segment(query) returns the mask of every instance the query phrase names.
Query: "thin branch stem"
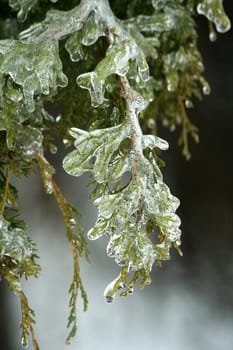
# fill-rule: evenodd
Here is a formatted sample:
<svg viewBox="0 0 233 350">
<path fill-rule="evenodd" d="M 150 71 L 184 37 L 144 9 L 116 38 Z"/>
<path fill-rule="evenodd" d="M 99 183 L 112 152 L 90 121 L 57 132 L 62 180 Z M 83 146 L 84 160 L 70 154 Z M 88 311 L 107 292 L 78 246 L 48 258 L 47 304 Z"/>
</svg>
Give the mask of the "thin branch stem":
<svg viewBox="0 0 233 350">
<path fill-rule="evenodd" d="M 98 11 L 98 15 L 105 21 L 106 18 L 110 19 L 109 23 L 105 25 L 111 29 L 110 21 L 113 20 L 114 16 L 111 10 L 108 0 L 82 0 L 79 5 L 70 11 L 57 11 L 57 14 L 54 15 L 54 26 L 48 27 L 46 28 L 48 20 L 47 18 L 43 21 L 41 25 L 35 26 L 30 27 L 21 33 L 21 39 L 26 40 L 32 35 L 33 35 L 35 41 L 38 43 L 42 42 L 51 38 L 54 40 L 62 40 L 68 35 L 73 33 L 81 28 L 81 24 L 84 23 L 89 15 L 93 10 Z M 60 12 L 60 19 L 56 18 Z M 109 15 L 107 17 L 106 11 Z M 45 30 L 43 32 L 43 25 Z M 51 12 L 49 16 L 52 16 Z M 38 35 L 36 36 L 37 31 Z M 69 20 L 66 19 L 69 18 Z"/>
<path fill-rule="evenodd" d="M 189 151 L 188 142 L 188 131 L 189 119 L 187 115 L 186 110 L 184 106 L 183 99 L 180 95 L 177 95 L 177 98 L 180 108 L 183 121 L 182 125 L 182 129 L 183 151 L 183 155 L 188 159 L 190 159 L 191 155 Z"/>
<path fill-rule="evenodd" d="M 27 332 L 24 327 L 26 327 L 23 325 L 26 325 L 31 334 L 32 342 L 34 350 L 39 350 L 39 346 L 36 339 L 35 332 L 33 326 L 34 321 L 32 317 L 34 313 L 29 307 L 26 295 L 22 292 L 20 292 L 19 296 L 21 305 L 22 317 L 22 321 L 23 333 L 25 333 Z M 27 334 L 23 334 L 23 337 L 27 336 L 25 335 Z"/>
<path fill-rule="evenodd" d="M 51 173 L 50 173 L 45 169 L 44 164 L 45 161 L 39 154 L 35 152 L 35 156 L 37 161 L 40 168 L 41 176 L 44 182 L 49 183 L 50 192 L 48 192 L 53 194 L 56 201 L 64 219 L 66 227 L 66 234 L 67 238 L 70 243 L 72 248 L 73 264 L 73 276 L 71 284 L 69 291 L 70 297 L 69 305 L 70 311 L 68 318 L 68 323 L 67 327 L 70 328 L 71 326 L 71 330 L 66 340 L 66 343 L 69 344 L 72 337 L 74 337 L 77 330 L 77 323 L 76 319 L 77 315 L 77 305 L 78 291 L 80 291 L 83 302 L 83 310 L 86 311 L 87 309 L 88 301 L 81 277 L 79 261 L 79 258 L 84 250 L 86 258 L 89 261 L 89 256 L 86 242 L 82 232 L 82 228 L 74 217 L 79 214 L 77 209 L 72 206 L 66 199 L 61 192 L 59 187 L 54 180 Z M 74 232 L 75 226 L 79 233 L 78 237 Z"/>
<path fill-rule="evenodd" d="M 8 164 L 6 168 L 6 173 L 5 177 L 6 181 L 5 182 L 5 188 L 2 200 L 0 204 L 0 217 L 4 216 L 3 215 L 6 204 L 7 199 L 9 190 L 10 173 L 10 164 Z"/>
<path fill-rule="evenodd" d="M 134 161 L 132 169 L 132 178 L 136 178 L 138 173 L 138 167 L 140 162 L 143 157 L 141 140 L 143 135 L 142 132 L 135 109 L 135 108 L 132 104 L 135 98 L 134 93 L 135 93 L 131 88 L 126 77 L 120 77 L 121 84 L 126 104 L 126 116 L 129 127 L 130 125 L 131 137 L 131 142 L 132 152 L 134 157 Z"/>
</svg>

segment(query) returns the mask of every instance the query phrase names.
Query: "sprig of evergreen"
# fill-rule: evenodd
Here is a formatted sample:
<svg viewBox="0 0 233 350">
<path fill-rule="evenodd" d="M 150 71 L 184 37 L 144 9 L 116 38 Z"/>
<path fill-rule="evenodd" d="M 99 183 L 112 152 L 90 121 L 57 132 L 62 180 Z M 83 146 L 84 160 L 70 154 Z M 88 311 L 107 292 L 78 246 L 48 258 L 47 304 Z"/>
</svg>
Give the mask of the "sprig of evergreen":
<svg viewBox="0 0 233 350">
<path fill-rule="evenodd" d="M 84 232 L 78 221 L 79 213 L 64 197 L 53 177 L 55 170 L 45 157 L 46 151 L 56 152 L 55 140 L 60 137 L 66 147 L 74 142 L 75 149 L 66 156 L 63 163 L 65 170 L 76 177 L 91 171 L 93 188 L 92 197 L 98 209 L 97 221 L 87 234 L 89 239 L 96 239 L 104 235 L 110 237 L 106 253 L 115 259 L 121 270 L 118 276 L 106 287 L 105 294 L 106 301 L 111 302 L 120 289 L 122 297 L 131 293 L 138 279 L 142 288 L 151 282 L 150 273 L 154 263 L 159 265 L 170 258 L 170 248 L 175 247 L 180 255 L 180 220 L 176 213 L 179 202 L 170 192 L 162 177 L 158 152 L 168 148 L 168 143 L 157 136 L 159 123 L 173 131 L 177 127 L 181 129 L 179 143 L 186 158 L 190 158 L 189 143 L 190 136 L 198 143 L 198 129 L 189 118 L 188 109 L 192 107 L 194 99 L 210 93 L 210 87 L 203 76 L 204 66 L 197 45 L 198 36 L 195 23 L 196 14 L 204 15 L 209 22 L 211 42 L 216 40 L 216 31 L 222 33 L 230 29 L 230 21 L 224 11 L 222 0 L 80 0 L 65 1 L 59 0 L 1 0 L 0 31 L 0 276 L 8 281 L 10 287 L 20 298 L 22 314 L 22 344 L 27 345 L 27 337 L 31 335 L 34 349 L 39 350 L 33 327 L 34 314 L 20 285 L 21 277 L 38 276 L 40 269 L 35 245 L 26 232 L 26 224 L 18 218 L 18 191 L 11 182 L 11 173 L 18 177 L 23 177 L 35 172 L 35 166 L 39 167 L 45 192 L 54 196 L 65 222 L 67 238 L 71 245 L 73 260 L 73 276 L 70 288 L 68 325 L 70 329 L 67 344 L 76 333 L 77 295 L 82 294 L 84 311 L 87 307 L 87 298 L 80 275 L 79 258 L 84 255 L 88 260 L 88 252 Z M 50 105 L 60 106 L 61 114 L 55 118 L 47 110 Z M 151 239 L 156 233 L 159 239 L 155 245 Z"/>
</svg>

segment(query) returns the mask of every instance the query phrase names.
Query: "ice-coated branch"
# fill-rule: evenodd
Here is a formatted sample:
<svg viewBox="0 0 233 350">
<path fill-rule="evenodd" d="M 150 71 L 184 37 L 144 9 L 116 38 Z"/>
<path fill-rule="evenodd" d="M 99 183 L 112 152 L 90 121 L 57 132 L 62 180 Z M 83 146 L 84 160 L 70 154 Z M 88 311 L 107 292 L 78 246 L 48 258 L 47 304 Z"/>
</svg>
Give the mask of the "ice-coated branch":
<svg viewBox="0 0 233 350">
<path fill-rule="evenodd" d="M 120 269 L 118 276 L 105 288 L 104 295 L 107 302 L 112 302 L 118 293 L 122 296 L 131 295 L 135 284 L 139 281 L 142 289 L 151 282 L 150 274 L 154 266 L 170 259 L 170 250 L 175 247 L 180 254 L 181 239 L 180 220 L 176 212 L 179 202 L 164 182 L 160 167 L 161 161 L 158 157 L 158 152 L 168 149 L 168 143 L 156 135 L 160 123 L 171 130 L 181 129 L 180 143 L 186 158 L 190 156 L 188 146 L 189 136 L 198 141 L 197 128 L 191 123 L 187 111 L 193 104 L 193 97 L 201 99 L 202 95 L 210 93 L 210 88 L 203 76 L 204 67 L 198 47 L 195 14 L 203 15 L 209 20 L 210 40 L 216 40 L 215 28 L 220 34 L 230 29 L 230 21 L 223 8 L 223 0 L 169 0 L 133 1 L 84 0 L 78 1 L 52 0 L 9 0 L 0 16 L 0 222 L 0 276 L 6 280 L 13 292 L 20 297 L 22 312 L 22 344 L 27 346 L 27 337 L 31 332 L 34 349 L 38 349 L 33 328 L 34 315 L 21 288 L 21 277 L 39 276 L 40 266 L 36 263 L 37 255 L 34 244 L 27 234 L 25 221 L 18 219 L 18 190 L 11 182 L 11 174 L 17 177 L 25 177 L 34 172 L 35 163 L 39 166 L 45 192 L 54 196 L 64 219 L 67 238 L 71 245 L 73 258 L 73 277 L 69 291 L 68 344 L 77 331 L 77 300 L 79 292 L 83 300 L 83 309 L 87 309 L 87 298 L 80 273 L 79 257 L 88 253 L 83 230 L 78 221 L 79 213 L 65 198 L 53 178 L 55 170 L 44 157 L 46 151 L 56 152 L 55 140 L 62 140 L 65 146 L 74 143 L 74 150 L 67 154 L 63 161 L 64 170 L 70 175 L 79 176 L 87 172 L 91 174 L 94 187 L 91 195 L 98 210 L 97 220 L 87 233 L 89 240 L 96 240 L 104 235 L 108 238 L 107 255 L 115 260 Z M 52 106 L 52 110 L 59 108 L 61 114 L 55 117 L 45 111 Z M 11 10 L 17 11 L 18 21 L 13 18 Z M 114 14 L 110 6 L 114 5 Z"/>
<path fill-rule="evenodd" d="M 142 96 L 132 89 L 129 84 L 127 78 L 122 76 L 120 79 L 123 92 L 122 94 L 125 100 L 126 108 L 126 120 L 130 130 L 131 147 L 132 158 L 133 156 L 132 176 L 133 178 L 137 176 L 137 172 L 138 164 L 143 158 L 143 149 L 142 144 L 143 134 L 139 122 L 137 113 L 145 109 L 146 103 Z"/>
<path fill-rule="evenodd" d="M 96 182 L 103 187 L 94 203 L 98 208 L 98 216 L 95 226 L 87 232 L 90 239 L 96 239 L 106 234 L 110 239 L 107 249 L 107 253 L 110 257 L 114 257 L 118 265 L 122 267 L 121 273 L 105 290 L 106 301 L 112 301 L 119 287 L 124 290 L 120 295 L 127 295 L 132 293 L 132 288 L 138 279 L 142 279 L 141 285 L 143 286 L 148 283 L 151 270 L 155 261 L 169 260 L 169 251 L 172 246 L 178 246 L 180 242 L 180 220 L 175 212 L 180 202 L 170 193 L 168 188 L 163 182 L 162 176 L 153 154 L 154 148 L 167 149 L 168 143 L 153 135 L 143 135 L 139 122 L 138 116 L 147 106 L 149 101 L 144 99 L 143 95 L 131 86 L 128 77 L 137 79 L 133 75 L 129 74 L 130 64 L 135 65 L 134 75 L 141 73 L 141 79 L 146 81 L 150 78 L 145 72 L 149 71 L 146 58 L 135 40 L 113 16 L 111 20 L 109 24 L 114 25 L 114 32 L 108 39 L 109 46 L 106 55 L 93 72 L 81 74 L 77 79 L 80 86 L 89 90 L 94 108 L 104 102 L 104 89 L 105 81 L 109 75 L 115 74 L 119 78 L 121 89 L 121 96 L 124 101 L 125 107 L 124 123 L 110 128 L 96 130 L 88 132 L 73 127 L 70 132 L 75 140 L 74 144 L 76 149 L 65 157 L 63 165 L 68 174 L 78 176 L 87 171 L 91 171 Z M 119 185 L 126 171 L 131 172 L 131 178 L 125 186 Z M 155 234 L 155 229 L 158 230 L 160 244 L 152 244 L 150 236 Z M 127 43 L 128 51 L 122 53 L 122 46 Z M 110 177 L 115 186 L 112 191 L 110 184 Z M 125 140 L 131 141 L 129 149 Z M 134 277 L 129 278 L 132 270 Z M 114 59 L 110 58 L 113 56 L 112 50 L 114 50 Z M 139 64 L 138 54 L 141 60 Z"/>
</svg>

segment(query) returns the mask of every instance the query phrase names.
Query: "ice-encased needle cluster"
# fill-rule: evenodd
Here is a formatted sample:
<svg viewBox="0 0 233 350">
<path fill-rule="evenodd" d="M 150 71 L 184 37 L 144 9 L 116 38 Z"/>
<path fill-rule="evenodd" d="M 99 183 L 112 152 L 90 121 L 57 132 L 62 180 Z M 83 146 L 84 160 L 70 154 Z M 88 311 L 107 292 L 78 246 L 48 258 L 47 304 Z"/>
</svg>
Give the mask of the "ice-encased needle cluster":
<svg viewBox="0 0 233 350">
<path fill-rule="evenodd" d="M 62 64 L 58 54 L 58 44 L 53 40 L 47 40 L 40 44 L 40 49 L 38 52 L 38 47 L 33 43 L 28 43 L 11 40 L 6 48 L 6 41 L 0 41 L 0 55 L 4 48 L 4 55 L 0 67 L 0 75 L 7 75 L 17 84 L 22 87 L 23 94 L 26 107 L 29 112 L 33 112 L 35 109 L 35 105 L 34 98 L 35 94 L 39 94 L 47 95 L 56 93 L 58 86 L 65 87 L 68 83 L 67 77 L 65 75 L 62 71 Z"/>
<path fill-rule="evenodd" d="M 179 123 L 183 102 L 187 108 L 192 105 L 190 98 L 193 94 L 198 96 L 196 84 L 201 83 L 205 95 L 211 90 L 202 76 L 203 67 L 196 43 L 195 25 L 189 9 L 191 2 L 184 6 L 184 1 L 158 0 L 150 1 L 155 11 L 150 15 L 140 15 L 121 21 L 115 17 L 107 0 L 81 0 L 79 5 L 68 11 L 50 10 L 43 21 L 34 24 L 19 34 L 19 40 L 0 40 L 0 73 L 2 82 L 0 88 L 0 106 L 3 111 L 1 129 L 7 131 L 7 142 L 10 150 L 15 150 L 25 135 L 32 133 L 36 142 L 29 141 L 19 146 L 24 158 L 29 161 L 33 159 L 35 150 L 42 155 L 43 138 L 40 130 L 28 126 L 26 134 L 22 129 L 21 124 L 38 113 L 39 103 L 45 96 L 54 97 L 59 89 L 68 86 L 68 79 L 64 73 L 59 53 L 59 41 L 64 39 L 66 48 L 72 62 L 77 62 L 88 59 L 88 47 L 97 43 L 99 39 L 104 37 L 108 45 L 105 55 L 98 63 L 93 71 L 85 71 L 77 76 L 76 82 L 80 87 L 89 91 L 92 107 L 109 106 L 106 92 L 112 77 L 117 77 L 113 89 L 119 82 L 121 87 L 120 97 L 125 103 L 124 116 L 118 105 L 114 107 L 121 119 L 121 124 L 114 122 L 112 127 L 88 131 L 72 128 L 70 134 L 75 140 L 76 149 L 64 158 L 64 167 L 69 174 L 78 176 L 89 170 L 100 189 L 95 203 L 99 210 L 96 224 L 88 233 L 89 239 L 95 239 L 104 234 L 108 235 L 110 240 L 106 251 L 122 268 L 121 273 L 105 294 L 110 298 L 120 285 L 126 291 L 132 290 L 132 286 L 140 277 L 145 285 L 154 262 L 169 259 L 169 251 L 172 246 L 178 247 L 180 243 L 180 220 L 175 213 L 179 203 L 164 182 L 154 154 L 156 148 L 163 150 L 168 148 L 167 142 L 153 135 L 143 135 L 138 119 L 152 101 L 156 100 L 157 88 L 161 94 L 164 85 L 168 99 L 163 104 L 169 106 L 171 101 L 176 100 L 179 89 L 183 95 L 178 98 L 179 107 L 169 121 L 165 117 L 163 122 L 174 127 L 174 120 Z M 224 32 L 230 29 L 230 21 L 224 12 L 222 0 L 206 0 L 197 2 L 196 11 L 214 23 L 217 31 Z M 17 11 L 19 20 L 25 20 L 31 10 L 40 0 L 9 0 L 10 6 Z M 148 57 L 155 61 L 160 57 L 163 80 L 155 78 L 149 68 Z M 131 174 L 130 180 L 123 188 L 120 183 L 126 172 Z M 155 245 L 149 237 L 158 232 L 159 242 Z M 160 49 L 164 45 L 166 40 L 171 44 L 161 54 Z M 176 41 L 183 44 L 174 47 L 169 35 Z M 16 86 L 14 95 L 9 92 L 9 86 Z M 22 121 L 21 111 L 25 106 L 27 112 Z M 19 131 L 12 137 L 11 130 L 17 126 Z M 8 100 L 13 101 L 14 109 L 7 106 Z M 131 281 L 128 280 L 130 271 L 134 273 Z M 12 122 L 12 114 L 16 118 Z M 197 73 L 193 77 L 193 70 Z"/>
<path fill-rule="evenodd" d="M 155 262 L 170 259 L 169 251 L 171 247 L 180 245 L 180 218 L 174 213 L 179 205 L 179 200 L 171 195 L 169 188 L 164 184 L 161 173 L 153 156 L 153 149 L 158 148 L 164 150 L 168 148 L 167 142 L 155 136 L 142 134 L 138 120 L 138 113 L 146 107 L 146 103 L 140 95 L 130 87 L 126 78 L 123 77 L 125 90 L 123 95 L 127 104 L 125 122 L 114 127 L 87 132 L 79 129 L 72 129 L 71 134 L 75 140 L 74 144 L 76 149 L 65 157 L 63 164 L 65 170 L 71 175 L 80 176 L 86 171 L 91 171 L 97 183 L 102 184 L 115 183 L 119 182 L 126 171 L 131 172 L 131 179 L 125 187 L 113 191 L 109 189 L 101 193 L 94 203 L 98 208 L 98 216 L 95 226 L 88 233 L 88 238 L 94 240 L 104 235 L 109 236 L 109 243 L 107 249 L 108 256 L 113 257 L 122 270 L 120 276 L 105 289 L 105 297 L 107 302 L 113 301 L 119 287 L 124 290 L 120 295 L 128 295 L 137 279 L 141 278 L 146 283 L 149 279 L 149 275 Z M 154 233 L 155 226 L 159 233 L 160 240 L 159 244 L 153 244 L 150 238 Z M 126 139 L 131 139 L 132 149 L 123 146 Z M 136 278 L 133 282 L 128 280 L 131 271 Z"/>
<path fill-rule="evenodd" d="M 126 102 L 125 122 L 111 128 L 87 132 L 73 128 L 70 133 L 74 137 L 76 150 L 66 156 L 63 163 L 64 169 L 71 175 L 80 176 L 86 171 L 91 171 L 96 182 L 102 185 L 119 182 L 126 172 L 131 172 L 131 179 L 125 187 L 114 191 L 105 189 L 94 202 L 98 209 L 98 217 L 95 225 L 88 233 L 89 239 L 96 239 L 106 234 L 110 239 L 107 249 L 107 254 L 115 259 L 116 263 L 122 268 L 121 274 L 105 289 L 105 297 L 108 302 L 112 301 L 120 286 L 124 290 L 120 295 L 128 295 L 139 277 L 142 281 L 142 286 L 147 282 L 154 262 L 169 259 L 169 251 L 171 247 L 180 245 L 180 219 L 175 213 L 179 203 L 178 199 L 172 196 L 168 188 L 163 182 L 162 176 L 153 154 L 154 148 L 168 149 L 167 143 L 156 136 L 142 134 L 137 115 L 147 107 L 151 97 L 146 97 L 132 88 L 129 83 L 127 77 L 136 79 L 139 85 L 145 84 L 149 79 L 149 68 L 143 51 L 134 39 L 114 17 L 106 1 L 101 1 L 107 14 L 107 26 L 114 29 L 109 38 L 109 47 L 103 60 L 99 62 L 94 71 L 80 75 L 77 79 L 78 84 L 89 91 L 94 108 L 104 103 L 105 80 L 112 74 L 119 76 L 122 84 L 122 96 Z M 149 237 L 154 234 L 155 227 L 159 233 L 159 243 L 154 245 Z M 131 145 L 130 149 L 124 146 L 126 139 L 130 140 Z M 134 66 L 136 77 L 131 76 L 132 65 Z M 129 281 L 130 271 L 133 271 L 133 280 Z"/>
<path fill-rule="evenodd" d="M 113 34 L 109 32 L 109 47 L 103 60 L 99 62 L 94 71 L 82 74 L 76 79 L 79 86 L 89 91 L 94 109 L 105 102 L 105 81 L 112 74 L 118 75 L 122 82 L 122 96 L 126 102 L 125 122 L 112 128 L 96 130 L 89 132 L 74 128 L 70 132 L 75 140 L 74 144 L 76 149 L 65 157 L 63 164 L 65 170 L 71 175 L 79 176 L 88 171 L 92 172 L 94 178 L 97 183 L 104 185 L 104 189 L 94 203 L 98 208 L 98 216 L 95 226 L 87 232 L 89 239 L 96 239 L 104 235 L 109 236 L 109 243 L 107 247 L 107 254 L 115 259 L 116 263 L 121 267 L 121 273 L 106 289 L 104 294 L 107 302 L 112 302 L 119 289 L 123 289 L 122 295 L 131 294 L 133 286 L 140 277 L 142 286 L 149 283 L 151 270 L 155 262 L 170 259 L 169 249 L 173 246 L 178 247 L 180 243 L 180 219 L 175 213 L 180 201 L 171 194 L 169 188 L 164 184 L 161 173 L 153 154 L 154 148 L 167 149 L 167 143 L 155 136 L 142 134 L 138 119 L 138 114 L 145 109 L 150 101 L 151 96 L 146 96 L 134 90 L 130 85 L 127 78 L 136 79 L 138 86 L 142 85 L 150 79 L 148 66 L 145 54 L 136 40 L 115 18 L 107 5 L 107 1 L 100 1 L 100 7 L 104 5 L 106 17 L 105 24 L 109 28 L 114 28 Z M 72 60 L 77 61 L 85 56 L 84 51 L 77 45 L 73 44 L 83 42 L 82 36 L 76 33 L 71 36 L 66 45 Z M 131 172 L 131 178 L 128 184 L 123 188 L 112 190 L 105 185 L 120 182 L 126 172 Z M 168 30 L 176 24 L 161 16 L 161 27 L 157 26 L 160 30 Z M 174 91 L 178 83 L 171 75 L 168 81 L 168 90 Z M 88 42 L 94 42 L 101 35 L 108 35 L 101 28 Z M 159 240 L 157 244 L 152 243 L 150 237 L 155 234 L 156 229 L 159 235 Z M 132 148 L 125 147 L 123 142 L 129 138 Z M 132 75 L 132 66 L 137 76 Z M 99 17 L 101 24 L 102 16 L 100 12 Z M 125 24 L 131 28 L 132 23 Z M 130 281 L 131 271 L 133 276 Z"/>
<path fill-rule="evenodd" d="M 40 0 L 9 0 L 9 4 L 12 8 L 13 10 L 18 11 L 17 16 L 18 20 L 22 22 L 24 22 L 27 18 L 28 14 L 31 10 Z M 53 3 L 55 3 L 59 0 L 49 0 Z"/>
</svg>

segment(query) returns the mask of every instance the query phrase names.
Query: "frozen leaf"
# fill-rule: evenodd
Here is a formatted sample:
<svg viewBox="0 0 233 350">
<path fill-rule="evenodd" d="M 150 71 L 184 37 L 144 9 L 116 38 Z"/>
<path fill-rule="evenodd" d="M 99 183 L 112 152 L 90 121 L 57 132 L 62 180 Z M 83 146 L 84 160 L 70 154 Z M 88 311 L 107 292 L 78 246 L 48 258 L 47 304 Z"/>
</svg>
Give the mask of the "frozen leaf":
<svg viewBox="0 0 233 350">
<path fill-rule="evenodd" d="M 167 142 L 156 136 L 142 134 L 137 115 L 146 108 L 147 103 L 139 93 L 131 88 L 126 78 L 122 78 L 122 95 L 126 102 L 126 121 L 115 127 L 88 132 L 78 129 L 71 129 L 71 134 L 75 139 L 74 145 L 78 149 L 67 155 L 64 161 L 63 166 L 68 173 L 78 176 L 89 169 L 99 184 L 108 184 L 109 180 L 113 182 L 120 179 L 126 169 L 131 172 L 131 177 L 127 185 L 116 187 L 116 190 L 111 190 L 111 185 L 100 192 L 94 203 L 98 208 L 98 217 L 94 227 L 90 229 L 87 235 L 90 239 L 94 240 L 106 234 L 110 239 L 107 249 L 108 255 L 114 257 L 119 266 L 127 266 L 128 271 L 132 270 L 138 273 L 144 271 L 147 279 L 155 260 L 166 260 L 169 256 L 162 252 L 157 254 L 160 244 L 164 243 L 167 250 L 180 239 L 180 221 L 175 212 L 179 204 L 179 200 L 172 196 L 168 188 L 163 182 L 162 175 L 151 151 L 156 147 L 164 150 L 168 148 Z M 153 229 L 148 231 L 148 222 L 156 226 L 160 235 L 160 242 L 157 249 L 149 237 L 153 233 Z M 116 291 L 116 285 L 107 288 L 106 297 L 108 302 L 113 301 Z M 132 143 L 125 147 L 124 142 L 127 138 Z M 122 292 L 127 294 L 131 292 L 126 292 Z"/>
<path fill-rule="evenodd" d="M 157 48 L 159 47 L 160 43 L 159 39 L 155 36 L 151 37 L 145 36 L 140 32 L 135 24 L 127 21 L 123 23 L 125 24 L 124 25 L 136 42 L 137 44 L 142 50 L 145 56 L 146 57 L 150 57 L 156 60 L 158 56 L 158 52 Z"/>
<path fill-rule="evenodd" d="M 151 271 L 154 262 L 156 257 L 156 253 L 152 243 L 150 239 L 142 232 L 135 231 L 133 230 L 129 230 L 118 235 L 116 234 L 112 236 L 108 244 L 107 249 L 107 253 L 109 257 L 115 258 L 116 263 L 120 266 L 128 265 L 131 270 L 137 271 L 143 268 L 149 272 Z"/>
<path fill-rule="evenodd" d="M 5 55 L 11 48 L 11 47 L 15 45 L 15 40 L 11 39 L 7 40 L 1 40 L 0 43 L 0 55 L 1 55 Z M 2 57 L 0 56 L 1 58 L 2 60 Z"/>
<path fill-rule="evenodd" d="M 167 150 L 169 146 L 167 142 L 168 141 L 166 141 L 155 135 L 144 135 L 142 139 L 142 145 L 143 149 L 146 148 L 150 148 L 152 150 L 156 147 L 162 150 Z"/>
<path fill-rule="evenodd" d="M 109 183 L 112 183 L 116 181 L 120 180 L 124 173 L 125 173 L 131 169 L 131 160 L 129 154 L 128 155 L 126 151 L 122 151 L 120 152 L 114 153 L 111 158 L 109 164 L 109 170 L 107 173 L 107 174 L 106 178 Z"/>
<path fill-rule="evenodd" d="M 85 46 L 84 48 L 82 44 L 81 46 L 81 41 L 82 37 L 80 31 L 78 31 L 70 35 L 65 44 L 65 47 L 69 54 L 70 54 L 70 58 L 73 62 L 77 62 L 86 58 Z"/>
<path fill-rule="evenodd" d="M 43 140 L 43 136 L 41 131 L 34 127 L 23 125 L 23 122 L 28 119 L 30 119 L 30 115 L 29 115 L 23 111 L 22 106 L 18 106 L 15 110 L 14 105 L 6 103 L 4 106 L 3 111 L 0 115 L 0 130 L 4 130 L 7 132 L 7 136 L 6 140 L 8 149 L 15 152 L 21 156 L 24 160 L 28 162 L 35 158 L 35 152 L 42 154 L 43 152 L 43 148 L 42 144 Z M 37 109 L 36 113 L 40 112 Z"/>
<path fill-rule="evenodd" d="M 93 11 L 92 11 L 85 22 L 83 28 L 82 27 L 81 43 L 86 46 L 93 45 L 101 36 L 105 36 L 105 29 L 104 24 L 102 20 L 103 19 L 99 17 L 97 12 Z"/>
<path fill-rule="evenodd" d="M 28 14 L 31 10 L 40 0 L 9 0 L 9 4 L 12 8 L 14 11 L 18 11 L 17 16 L 18 20 L 22 22 L 24 22 L 27 18 Z M 49 0 L 53 3 L 55 3 L 59 0 Z"/>
<path fill-rule="evenodd" d="M 115 152 L 120 146 L 123 140 L 129 136 L 129 133 L 127 129 L 124 125 L 118 125 L 118 126 L 106 129 L 101 129 L 88 132 L 75 128 L 71 129 L 70 133 L 75 139 L 74 145 L 77 149 L 66 156 L 63 163 L 64 169 L 70 174 L 76 176 L 80 176 L 86 171 L 91 171 L 98 182 L 103 182 L 110 177 L 114 182 L 122 175 L 122 169 L 127 169 L 127 161 L 126 156 L 124 159 L 126 163 L 122 164 L 122 158 L 119 158 Z M 112 171 L 112 165 L 113 163 L 115 172 Z"/>
<path fill-rule="evenodd" d="M 78 76 L 77 79 L 77 84 L 81 87 L 88 90 L 90 94 L 92 103 L 92 106 L 95 108 L 104 103 L 104 92 L 103 90 L 104 80 L 99 79 L 99 78 L 96 72 L 94 72 L 96 71 L 88 73 L 84 73 Z"/>
<path fill-rule="evenodd" d="M 100 217 L 106 219 L 111 219 L 113 222 L 112 226 L 114 226 L 119 230 L 129 223 L 131 217 L 135 214 L 140 206 L 140 200 L 143 192 L 143 188 L 144 184 L 140 179 L 137 184 L 132 181 L 124 188 L 120 191 L 114 194 L 104 195 L 96 199 L 94 203 L 98 208 Z"/>
<path fill-rule="evenodd" d="M 93 107 L 96 107 L 104 102 L 104 85 L 106 80 L 110 75 L 115 74 L 119 76 L 124 76 L 128 73 L 129 69 L 129 64 L 133 62 L 139 75 L 139 78 L 146 82 L 149 78 L 149 68 L 147 62 L 143 53 L 134 40 L 124 40 L 115 38 L 115 42 L 109 47 L 106 53 L 106 57 L 100 61 L 93 72 L 87 73 L 82 74 L 77 77 L 77 82 L 79 86 L 88 90 L 90 94 L 92 101 Z"/>
<path fill-rule="evenodd" d="M 175 24 L 172 17 L 167 14 L 159 14 L 157 13 L 151 16 L 140 15 L 135 18 L 129 20 L 129 23 L 133 23 L 137 25 L 137 26 L 141 32 L 162 32 L 170 30 L 173 28 Z"/>
<path fill-rule="evenodd" d="M 26 106 L 29 112 L 31 112 L 35 110 L 34 96 L 43 94 L 45 95 L 57 93 L 57 87 L 65 87 L 68 82 L 67 78 L 62 71 L 62 64 L 59 56 L 57 43 L 51 39 L 40 43 L 39 47 L 33 43 L 28 43 L 15 41 L 14 45 L 10 42 L 9 48 L 3 58 L 0 67 L 0 74 L 7 76 L 9 75 L 15 83 L 22 87 Z M 0 41 L 0 46 L 6 46 L 5 41 Z"/>
<path fill-rule="evenodd" d="M 36 5 L 34 4 L 37 4 L 38 0 L 9 0 L 9 4 L 12 8 L 13 10 L 18 11 L 17 18 L 18 16 L 18 20 L 23 22 L 24 21 L 27 19 L 27 16 L 32 7 Z"/>
<path fill-rule="evenodd" d="M 86 21 L 89 15 L 93 10 L 97 11 L 98 8 L 97 1 L 87 1 L 83 0 L 79 5 L 68 11 L 63 11 L 52 9 L 48 11 L 44 20 L 38 23 L 33 24 L 28 28 L 21 32 L 19 36 L 21 40 L 25 40 L 33 42 L 38 42 L 46 40 L 49 38 L 53 38 L 55 41 L 66 38 L 68 34 L 69 35 L 81 29 Z"/>
<path fill-rule="evenodd" d="M 0 257 L 9 256 L 12 260 L 16 260 L 21 263 L 24 259 L 29 258 L 34 254 L 34 247 L 23 229 L 16 227 L 10 227 L 9 222 L 3 218 L 0 218 Z"/>
</svg>

